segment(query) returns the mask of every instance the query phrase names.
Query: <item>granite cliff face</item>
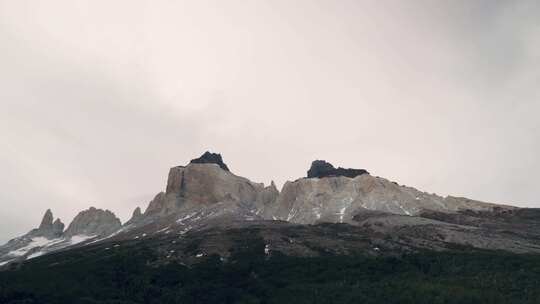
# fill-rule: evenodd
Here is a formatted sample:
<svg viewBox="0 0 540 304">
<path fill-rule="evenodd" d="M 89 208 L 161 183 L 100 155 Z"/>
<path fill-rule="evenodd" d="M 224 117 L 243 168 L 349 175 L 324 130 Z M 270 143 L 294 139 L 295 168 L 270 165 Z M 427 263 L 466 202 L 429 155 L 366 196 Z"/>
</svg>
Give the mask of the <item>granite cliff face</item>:
<svg viewBox="0 0 540 304">
<path fill-rule="evenodd" d="M 326 223 L 345 223 L 355 226 L 361 226 L 375 233 L 398 235 L 405 237 L 417 236 L 416 246 L 427 246 L 431 248 L 445 248 L 445 240 L 455 243 L 472 244 L 481 248 L 503 249 L 511 243 L 519 244 L 513 250 L 520 252 L 534 251 L 536 247 L 524 238 L 509 239 L 497 234 L 490 234 L 471 226 L 461 226 L 454 222 L 439 221 L 423 214 L 456 216 L 464 212 L 476 212 L 488 214 L 513 211 L 515 207 L 491 204 L 457 197 L 443 197 L 406 187 L 382 178 L 371 176 L 366 170 L 336 168 L 325 161 L 315 161 L 308 172 L 308 177 L 285 183 L 280 193 L 273 182 L 268 186 L 252 182 L 245 178 L 237 176 L 215 163 L 191 163 L 186 166 L 177 166 L 170 170 L 165 191 L 156 195 L 142 215 L 135 211 L 132 218 L 115 239 L 136 238 L 156 232 L 163 233 L 183 234 L 218 227 L 241 227 L 272 222 L 307 225 Z M 535 226 L 527 226 L 527 231 L 533 231 Z M 485 221 L 483 215 L 476 219 L 480 222 Z"/>
<path fill-rule="evenodd" d="M 92 242 L 119 242 L 144 239 L 150 236 L 182 237 L 187 234 L 206 234 L 214 229 L 225 232 L 234 229 L 249 229 L 257 227 L 271 245 L 285 253 L 302 255 L 312 251 L 295 243 L 283 242 L 290 229 L 304 231 L 300 233 L 311 240 L 317 239 L 326 242 L 320 246 L 329 246 L 326 250 L 337 250 L 331 236 L 321 238 L 312 234 L 327 229 L 315 227 L 324 223 L 342 223 L 352 231 L 363 234 L 358 240 L 367 238 L 394 251 L 423 249 L 443 250 L 456 244 L 487 249 L 507 250 L 515 252 L 540 252 L 540 217 L 536 211 L 501 205 L 491 204 L 458 197 L 441 197 L 370 175 L 367 170 L 337 168 L 325 161 L 313 161 L 306 177 L 286 182 L 280 192 L 273 182 L 266 186 L 235 175 L 223 161 L 221 155 L 207 152 L 186 165 L 171 168 L 164 191 L 157 194 L 143 213 L 138 206 L 133 212 L 131 219 L 123 225 L 111 211 L 93 208 L 80 212 L 64 232 L 64 224 L 47 210 L 38 228 L 0 247 L 0 265 L 30 258 L 75 245 L 79 246 Z M 217 236 L 204 250 L 222 254 L 224 240 Z"/>
<path fill-rule="evenodd" d="M 53 226 L 53 220 L 54 220 L 52 212 L 49 208 L 45 213 L 40 224 L 37 230 L 44 231 L 52 230 Z"/>
<path fill-rule="evenodd" d="M 165 192 L 158 193 L 150 203 L 143 214 L 132 218 L 129 223 L 136 226 L 149 223 L 157 219 L 162 219 L 176 215 L 214 209 L 218 204 L 220 209 L 228 211 L 242 209 L 241 213 L 254 213 L 265 206 L 274 202 L 279 192 L 273 183 L 267 187 L 260 183 L 254 183 L 245 178 L 233 174 L 223 162 L 219 154 L 209 157 L 208 152 L 186 166 L 178 166 L 170 169 Z"/>
<path fill-rule="evenodd" d="M 463 210 L 492 211 L 497 208 L 512 209 L 514 207 L 484 203 L 463 198 L 438 196 L 400 185 L 382 178 L 373 176 L 363 169 L 351 169 L 337 168 L 325 161 L 313 161 L 307 177 L 285 183 L 280 193 L 273 182 L 268 186 L 237 176 L 230 171 L 220 155 L 207 152 L 185 166 L 178 166 L 170 169 L 165 191 L 157 194 L 142 214 L 139 209 L 135 210 L 126 230 L 151 224 L 157 227 L 175 226 L 177 220 L 191 227 L 197 224 L 191 221 L 195 218 L 200 222 L 211 217 L 227 214 L 238 219 L 277 220 L 300 224 L 333 223 L 354 223 L 353 218 L 359 214 L 374 211 L 397 215 L 416 216 L 426 211 L 453 213 Z"/>
<path fill-rule="evenodd" d="M 121 226 L 121 222 L 111 211 L 98 209 L 92 207 L 79 213 L 69 225 L 65 232 L 65 236 L 70 237 L 77 235 L 94 236 L 105 236 L 116 232 Z"/>
<path fill-rule="evenodd" d="M 141 209 L 140 207 L 136 207 L 132 214 L 131 218 L 125 223 L 125 225 L 129 225 L 138 221 L 142 218 L 142 214 Z"/>
<path fill-rule="evenodd" d="M 468 210 L 489 211 L 498 206 L 502 208 L 513 208 L 508 206 L 501 206 L 462 198 L 450 197 L 443 197 L 419 191 L 413 188 L 398 185 L 383 178 L 375 177 L 365 173 L 352 178 L 341 176 L 336 176 L 320 178 L 306 178 L 286 183 L 277 199 L 275 206 L 274 216 L 279 219 L 302 224 L 311 224 L 319 222 L 332 222 L 337 223 L 350 222 L 353 216 L 365 210 L 379 211 L 393 214 L 414 216 L 426 210 L 445 212 L 456 212 L 460 210 Z"/>
<path fill-rule="evenodd" d="M 38 228 L 31 231 L 30 234 L 37 236 L 42 236 L 50 239 L 53 238 L 58 237 L 62 235 L 64 229 L 64 225 L 60 219 L 56 219 L 53 223 L 54 216 L 49 208 L 45 213 L 40 224 Z"/>
</svg>

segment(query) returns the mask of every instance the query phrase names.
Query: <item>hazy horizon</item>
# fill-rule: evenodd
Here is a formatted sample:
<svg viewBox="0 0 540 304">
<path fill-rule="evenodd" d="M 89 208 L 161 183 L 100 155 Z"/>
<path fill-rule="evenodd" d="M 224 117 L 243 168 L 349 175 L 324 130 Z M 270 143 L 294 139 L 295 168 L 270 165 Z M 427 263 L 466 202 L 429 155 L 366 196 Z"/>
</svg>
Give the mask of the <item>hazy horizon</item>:
<svg viewBox="0 0 540 304">
<path fill-rule="evenodd" d="M 272 179 L 278 184 L 304 176 L 312 160 L 323 159 L 337 166 L 368 169 L 371 173 L 427 192 L 526 207 L 540 207 L 538 180 L 535 173 L 540 171 L 540 89 L 540 3 L 533 1 L 373 1 L 268 1 L 123 1 L 105 2 L 60 0 L 52 2 L 0 0 L 0 78 L 2 85 L 0 92 L 1 183 L 0 244 L 37 226 L 47 208 L 67 225 L 78 212 L 91 206 L 112 210 L 125 222 L 137 206 L 144 210 L 152 197 L 164 189 L 169 167 L 185 164 L 208 150 L 221 154 L 233 173 L 268 185 Z"/>
</svg>

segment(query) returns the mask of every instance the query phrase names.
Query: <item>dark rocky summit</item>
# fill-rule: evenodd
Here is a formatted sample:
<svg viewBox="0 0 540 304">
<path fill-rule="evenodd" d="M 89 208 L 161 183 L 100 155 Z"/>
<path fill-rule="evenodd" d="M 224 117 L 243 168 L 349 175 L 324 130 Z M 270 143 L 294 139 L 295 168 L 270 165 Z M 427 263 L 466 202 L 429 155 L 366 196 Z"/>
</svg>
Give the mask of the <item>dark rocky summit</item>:
<svg viewBox="0 0 540 304">
<path fill-rule="evenodd" d="M 230 171 L 226 164 L 224 163 L 221 155 L 216 153 L 212 153 L 208 151 L 201 156 L 201 157 L 191 160 L 190 163 L 201 164 L 211 163 L 219 165 L 222 169 L 226 171 Z"/>
<path fill-rule="evenodd" d="M 310 169 L 308 170 L 307 175 L 308 178 L 318 178 L 339 176 L 343 176 L 351 178 L 361 175 L 365 174 L 369 174 L 369 172 L 363 169 L 348 169 L 340 167 L 336 168 L 331 164 L 323 160 L 316 160 L 313 161 Z"/>
</svg>

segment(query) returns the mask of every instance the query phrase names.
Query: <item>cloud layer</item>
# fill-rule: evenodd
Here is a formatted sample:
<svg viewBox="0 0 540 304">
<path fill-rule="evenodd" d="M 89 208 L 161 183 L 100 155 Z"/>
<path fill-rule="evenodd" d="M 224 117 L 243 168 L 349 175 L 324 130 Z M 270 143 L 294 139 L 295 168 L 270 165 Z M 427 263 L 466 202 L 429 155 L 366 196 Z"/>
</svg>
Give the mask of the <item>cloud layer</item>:
<svg viewBox="0 0 540 304">
<path fill-rule="evenodd" d="M 312 159 L 322 158 L 341 166 L 367 168 L 370 172 L 431 192 L 465 196 L 486 201 L 540 207 L 537 173 L 540 169 L 540 89 L 540 8 L 536 1 L 452 1 L 444 4 L 431 1 L 296 1 L 294 5 L 289 1 L 47 1 L 0 1 L 0 143 L 0 184 L 0 242 L 34 227 L 47 207 L 67 223 L 81 209 L 93 206 L 111 209 L 125 220 L 136 206 L 146 207 L 147 201 L 164 187 L 168 168 L 188 161 L 208 149 L 222 153 L 234 173 L 268 184 L 272 178 L 279 184 L 304 175 Z"/>
</svg>

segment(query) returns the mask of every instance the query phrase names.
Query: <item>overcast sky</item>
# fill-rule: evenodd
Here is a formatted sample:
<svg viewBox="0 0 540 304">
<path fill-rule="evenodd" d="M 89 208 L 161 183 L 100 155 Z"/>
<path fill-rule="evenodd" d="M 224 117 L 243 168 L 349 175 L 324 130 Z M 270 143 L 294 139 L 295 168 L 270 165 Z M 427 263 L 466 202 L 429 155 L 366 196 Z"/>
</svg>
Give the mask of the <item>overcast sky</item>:
<svg viewBox="0 0 540 304">
<path fill-rule="evenodd" d="M 454 195 L 492 202 L 540 208 L 540 6 L 538 1 L 396 1 L 298 0 L 246 1 L 242 0 L 188 1 L 48 1 L 0 0 L 0 243 L 36 227 L 47 207 L 67 225 L 79 210 L 92 206 L 113 210 L 124 222 L 137 205 L 145 209 L 150 198 L 164 189 L 169 167 L 186 163 L 208 149 L 222 154 L 233 173 L 267 184 L 274 179 L 278 185 L 305 175 L 312 159 L 325 159 L 339 166 L 365 168 L 374 174 L 439 195 Z"/>
</svg>

